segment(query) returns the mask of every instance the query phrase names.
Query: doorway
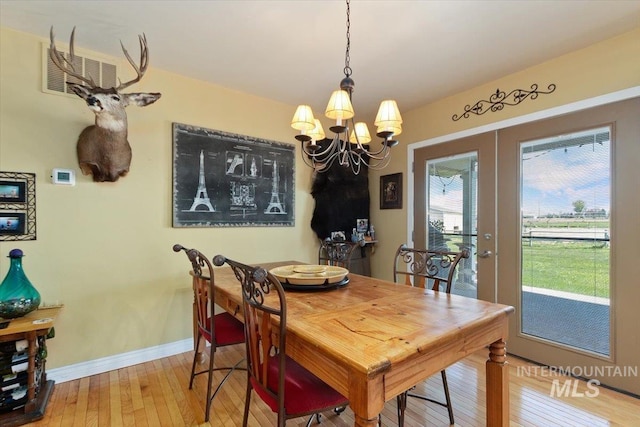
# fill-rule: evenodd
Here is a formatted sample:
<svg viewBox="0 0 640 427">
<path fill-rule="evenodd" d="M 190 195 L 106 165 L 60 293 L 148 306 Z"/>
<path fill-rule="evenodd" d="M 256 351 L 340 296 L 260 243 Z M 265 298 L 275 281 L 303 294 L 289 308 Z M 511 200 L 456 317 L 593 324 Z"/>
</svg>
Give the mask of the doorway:
<svg viewBox="0 0 640 427">
<path fill-rule="evenodd" d="M 637 172 L 640 161 L 640 98 L 633 98 L 548 119 L 540 120 L 416 149 L 413 228 L 415 246 L 437 244 L 440 235 L 428 227 L 433 225 L 448 244 L 457 244 L 456 237 L 471 245 L 474 258 L 470 263 L 478 298 L 514 306 L 517 314 L 510 319 L 509 352 L 545 365 L 576 369 L 573 373 L 640 396 L 637 365 L 640 358 L 640 336 L 637 303 L 640 299 L 640 248 L 640 194 L 637 189 Z"/>
<path fill-rule="evenodd" d="M 451 293 L 495 302 L 495 190 L 495 132 L 490 132 L 458 140 L 453 144 L 440 144 L 416 150 L 415 157 L 415 174 L 414 239 L 416 247 L 425 247 L 438 250 L 457 251 L 468 247 L 471 256 L 460 262 Z"/>
</svg>

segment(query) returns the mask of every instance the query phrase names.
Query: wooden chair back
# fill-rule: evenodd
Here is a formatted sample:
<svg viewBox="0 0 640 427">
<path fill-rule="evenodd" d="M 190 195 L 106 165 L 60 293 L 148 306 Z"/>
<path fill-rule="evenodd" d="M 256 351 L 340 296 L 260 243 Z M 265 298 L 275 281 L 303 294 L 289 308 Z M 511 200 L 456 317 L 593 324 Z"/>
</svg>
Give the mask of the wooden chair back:
<svg viewBox="0 0 640 427">
<path fill-rule="evenodd" d="M 451 292 L 456 267 L 462 259 L 469 257 L 469 250 L 465 248 L 458 252 L 442 251 L 423 249 L 410 248 L 405 243 L 399 246 L 394 259 L 394 281 L 397 283 L 404 283 L 411 286 L 426 288 L 430 288 L 437 291 L 443 290 L 447 293 Z"/>
<path fill-rule="evenodd" d="M 286 341 L 286 305 L 285 292 L 278 279 L 262 267 L 249 266 L 220 255 L 214 257 L 214 265 L 221 266 L 226 262 L 232 269 L 242 288 L 244 316 L 247 365 L 249 379 L 255 391 L 265 400 L 273 399 L 277 401 L 278 413 L 285 414 L 284 401 L 284 393 L 277 393 L 273 391 L 277 383 L 277 390 L 284 390 L 286 359 L 285 349 Z M 273 361 L 267 359 L 277 357 L 277 371 L 268 368 L 273 365 Z"/>
<path fill-rule="evenodd" d="M 216 343 L 213 311 L 215 302 L 214 283 L 214 273 L 211 262 L 205 255 L 196 249 L 189 249 L 177 244 L 173 246 L 174 252 L 184 251 L 192 265 L 192 271 L 190 272 L 193 278 L 194 304 L 194 310 L 196 314 L 196 320 L 198 329 L 202 332 L 205 337 L 209 338 L 213 347 Z"/>
<path fill-rule="evenodd" d="M 344 242 L 338 242 L 327 239 L 321 242 L 318 255 L 318 264 L 325 265 L 337 266 L 349 269 L 353 253 L 359 245 L 358 243 L 342 241 Z"/>
</svg>

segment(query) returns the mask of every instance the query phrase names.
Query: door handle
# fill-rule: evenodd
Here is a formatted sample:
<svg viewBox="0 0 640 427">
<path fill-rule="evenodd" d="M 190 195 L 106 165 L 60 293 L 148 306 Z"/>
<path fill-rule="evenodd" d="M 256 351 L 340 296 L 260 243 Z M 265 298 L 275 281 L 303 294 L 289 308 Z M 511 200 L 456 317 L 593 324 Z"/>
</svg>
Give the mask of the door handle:
<svg viewBox="0 0 640 427">
<path fill-rule="evenodd" d="M 478 257 L 483 258 L 489 258 L 492 254 L 492 252 L 488 250 L 486 250 L 479 254 L 478 253 Z"/>
</svg>

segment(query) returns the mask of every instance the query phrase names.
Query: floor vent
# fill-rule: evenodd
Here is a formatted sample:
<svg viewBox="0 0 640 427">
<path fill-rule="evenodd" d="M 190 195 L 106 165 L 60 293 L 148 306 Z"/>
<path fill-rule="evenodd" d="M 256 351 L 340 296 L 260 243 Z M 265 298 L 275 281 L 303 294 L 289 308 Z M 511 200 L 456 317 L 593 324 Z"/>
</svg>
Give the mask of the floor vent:
<svg viewBox="0 0 640 427">
<path fill-rule="evenodd" d="M 100 58 L 93 54 L 88 54 L 75 48 L 75 56 L 74 65 L 75 69 L 82 72 L 83 77 L 91 77 L 100 86 L 104 88 L 117 87 L 117 67 L 113 62 L 115 61 L 104 58 Z M 60 70 L 51 60 L 49 54 L 49 44 L 44 42 L 42 46 L 43 62 L 43 71 L 42 90 L 46 93 L 77 96 L 67 88 L 66 82 L 81 83 L 78 79 Z M 62 53 L 68 60 L 68 49 L 61 49 L 58 45 L 57 50 Z"/>
</svg>

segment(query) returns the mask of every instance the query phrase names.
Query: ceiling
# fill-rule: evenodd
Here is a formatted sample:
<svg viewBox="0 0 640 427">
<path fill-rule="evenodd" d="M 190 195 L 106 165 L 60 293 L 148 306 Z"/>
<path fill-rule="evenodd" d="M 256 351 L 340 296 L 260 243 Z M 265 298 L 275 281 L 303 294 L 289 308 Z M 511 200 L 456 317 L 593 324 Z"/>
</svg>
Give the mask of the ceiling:
<svg viewBox="0 0 640 427">
<path fill-rule="evenodd" d="M 145 32 L 148 41 L 151 68 L 157 68 L 292 105 L 309 103 L 317 116 L 323 113 L 330 94 L 344 76 L 346 37 L 346 5 L 342 0 L 288 1 L 271 0 L 251 1 L 26 1 L 0 0 L 0 25 L 48 38 L 50 26 L 54 27 L 57 40 L 66 44 L 72 28 L 76 26 L 76 46 L 120 58 L 120 39 L 135 59 L 138 55 L 137 34 Z M 352 0 L 350 64 L 355 82 L 354 105 L 357 116 L 371 120 L 381 99 L 395 98 L 403 112 L 640 27 L 640 1 L 543 1 L 486 1 Z M 531 82 L 542 86 L 553 82 Z"/>
</svg>

